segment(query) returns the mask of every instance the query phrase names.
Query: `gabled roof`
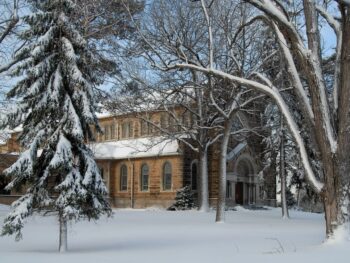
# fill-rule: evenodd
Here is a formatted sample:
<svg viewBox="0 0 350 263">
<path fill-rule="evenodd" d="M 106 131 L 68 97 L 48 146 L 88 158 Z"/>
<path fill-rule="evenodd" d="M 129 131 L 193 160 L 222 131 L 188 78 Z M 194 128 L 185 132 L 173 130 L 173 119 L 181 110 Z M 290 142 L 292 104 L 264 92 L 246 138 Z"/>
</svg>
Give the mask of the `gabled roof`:
<svg viewBox="0 0 350 263">
<path fill-rule="evenodd" d="M 231 160 L 235 158 L 244 150 L 247 145 L 247 142 L 245 141 L 238 144 L 238 145 L 227 154 L 227 160 Z"/>
</svg>

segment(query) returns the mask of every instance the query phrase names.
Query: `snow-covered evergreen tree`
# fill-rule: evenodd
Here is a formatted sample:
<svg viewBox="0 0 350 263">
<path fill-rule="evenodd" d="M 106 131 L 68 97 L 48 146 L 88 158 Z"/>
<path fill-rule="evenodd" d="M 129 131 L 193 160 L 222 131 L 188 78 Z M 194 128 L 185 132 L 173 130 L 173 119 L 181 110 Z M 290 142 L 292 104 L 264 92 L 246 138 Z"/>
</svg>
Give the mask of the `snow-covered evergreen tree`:
<svg viewBox="0 0 350 263">
<path fill-rule="evenodd" d="M 195 207 L 194 203 L 194 199 L 192 190 L 190 186 L 185 186 L 177 191 L 175 199 L 175 203 L 170 207 L 169 206 L 168 210 L 187 210 L 191 209 Z"/>
<path fill-rule="evenodd" d="M 100 131 L 95 113 L 96 107 L 94 99 L 94 85 L 99 83 L 99 78 L 94 71 L 99 62 L 89 50 L 87 43 L 69 18 L 75 7 L 74 2 L 70 0 L 30 0 L 34 13 L 23 18 L 29 27 L 20 35 L 30 43 L 15 54 L 15 59 L 20 61 L 13 70 L 14 76 L 24 76 L 8 93 L 8 97 L 17 99 L 19 104 L 16 110 L 8 115 L 4 125 L 13 128 L 22 124 L 23 131 L 19 139 L 22 146 L 26 149 L 15 163 L 3 173 L 14 180 L 7 186 L 8 190 L 23 186 L 27 188 L 26 194 L 13 204 L 13 211 L 6 217 L 2 231 L 2 235 L 10 235 L 15 234 L 18 241 L 22 236 L 21 231 L 26 218 L 35 212 L 50 209 L 58 212 L 60 224 L 60 251 L 66 251 L 67 221 L 72 220 L 78 220 L 82 218 L 97 219 L 103 214 L 111 215 L 111 208 L 106 199 L 107 190 L 93 157 L 93 153 L 85 144 L 86 140 L 92 139 L 91 126 Z"/>
</svg>

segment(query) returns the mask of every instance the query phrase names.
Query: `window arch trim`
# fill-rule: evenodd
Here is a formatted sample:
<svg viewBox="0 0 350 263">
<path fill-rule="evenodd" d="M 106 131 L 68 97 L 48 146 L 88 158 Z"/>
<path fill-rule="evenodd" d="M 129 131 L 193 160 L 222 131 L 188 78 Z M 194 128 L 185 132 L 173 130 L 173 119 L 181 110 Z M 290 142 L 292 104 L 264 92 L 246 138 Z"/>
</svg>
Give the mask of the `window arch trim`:
<svg viewBox="0 0 350 263">
<path fill-rule="evenodd" d="M 168 161 L 167 161 L 163 164 L 162 175 L 162 190 L 165 191 L 171 191 L 172 189 L 172 176 L 173 178 L 172 170 L 172 166 L 170 162 Z"/>
<path fill-rule="evenodd" d="M 120 182 L 119 189 L 120 191 L 124 191 L 123 192 L 128 190 L 128 169 L 126 165 L 124 163 L 120 168 L 120 179 L 119 184 Z"/>
<path fill-rule="evenodd" d="M 140 188 L 141 192 L 145 192 L 149 191 L 149 168 L 148 164 L 145 163 L 141 165 L 140 185 Z"/>
</svg>

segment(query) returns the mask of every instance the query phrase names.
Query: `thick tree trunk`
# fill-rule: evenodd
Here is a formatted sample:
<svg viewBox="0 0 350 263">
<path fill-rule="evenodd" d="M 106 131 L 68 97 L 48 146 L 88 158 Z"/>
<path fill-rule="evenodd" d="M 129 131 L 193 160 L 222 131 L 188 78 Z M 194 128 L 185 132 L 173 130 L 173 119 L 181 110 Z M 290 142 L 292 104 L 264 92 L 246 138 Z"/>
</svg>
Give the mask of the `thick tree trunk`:
<svg viewBox="0 0 350 263">
<path fill-rule="evenodd" d="M 199 179 L 199 183 L 198 200 L 199 198 L 198 210 L 204 212 L 208 212 L 209 210 L 209 193 L 208 172 L 208 153 L 206 149 L 205 150 L 201 150 L 199 154 L 199 170 L 200 174 Z"/>
<path fill-rule="evenodd" d="M 287 202 L 286 190 L 287 186 L 285 168 L 285 156 L 284 137 L 283 117 L 281 114 L 280 127 L 280 169 L 281 189 L 281 200 L 282 214 L 282 218 L 284 219 L 288 219 L 289 217 Z"/>
<path fill-rule="evenodd" d="M 59 252 L 62 253 L 66 252 L 67 250 L 67 220 L 63 217 L 61 211 L 59 214 Z"/>
<path fill-rule="evenodd" d="M 321 68 L 321 61 L 320 40 L 316 10 L 316 5 L 315 1 L 305 0 L 303 2 L 309 50 L 311 50 L 310 59 L 302 58 L 300 60 L 304 69 L 310 91 L 312 106 L 315 118 L 314 130 L 315 132 L 317 150 L 319 151 L 323 167 L 324 181 L 324 188 L 321 194 L 324 202 L 326 225 L 326 233 L 328 237 L 332 236 L 337 222 L 338 208 L 337 191 L 339 182 L 338 173 L 336 170 L 336 154 L 331 153 L 335 151 L 334 132 L 334 127 L 331 127 L 331 121 L 329 121 L 331 116 L 327 99 L 325 81 L 320 75 L 322 71 Z"/>
<path fill-rule="evenodd" d="M 220 157 L 219 164 L 220 162 L 219 169 L 219 189 L 217 203 L 216 218 L 216 222 L 224 222 L 225 220 L 225 214 L 226 192 L 226 172 L 227 168 L 226 164 L 227 160 L 227 149 L 231 131 L 232 124 L 233 123 L 229 121 L 225 124 L 225 128 L 221 144 Z"/>
<path fill-rule="evenodd" d="M 332 233 L 338 228 L 344 226 L 349 227 L 350 205 L 350 155 L 349 157 L 350 149 L 350 73 L 350 13 L 350 8 L 342 4 L 341 8 L 343 20 L 341 25 L 343 34 L 342 42 L 341 63 L 339 94 L 338 123 L 339 123 L 338 132 L 338 145 L 336 170 L 337 174 L 334 194 L 337 200 L 337 212 L 335 220 L 336 220 L 336 227 L 333 226 Z"/>
<path fill-rule="evenodd" d="M 326 230 L 327 237 L 330 237 L 333 233 L 335 225 L 336 227 L 337 217 L 337 200 L 336 196 L 337 182 L 337 178 L 333 160 L 330 156 L 329 159 L 323 158 L 323 168 L 325 175 L 325 184 L 324 189 L 322 194 L 324 205 L 325 212 Z"/>
</svg>

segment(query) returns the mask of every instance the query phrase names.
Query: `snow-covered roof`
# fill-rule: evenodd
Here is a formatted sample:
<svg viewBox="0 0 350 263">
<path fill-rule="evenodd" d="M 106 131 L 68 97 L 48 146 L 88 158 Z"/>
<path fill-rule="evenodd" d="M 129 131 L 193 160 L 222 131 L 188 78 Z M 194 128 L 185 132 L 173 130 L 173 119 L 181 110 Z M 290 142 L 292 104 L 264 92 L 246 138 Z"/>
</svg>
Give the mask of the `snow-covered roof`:
<svg viewBox="0 0 350 263">
<path fill-rule="evenodd" d="M 152 137 L 150 138 L 142 138 L 108 142 L 94 143 L 89 145 L 93 152 L 96 159 L 118 159 L 139 158 L 159 156 L 179 155 L 179 142 L 175 139 L 166 139 L 163 137 Z"/>
<path fill-rule="evenodd" d="M 112 117 L 113 117 L 117 114 L 115 114 L 106 110 L 101 111 L 103 112 L 96 112 L 96 115 L 98 119 Z"/>
</svg>

